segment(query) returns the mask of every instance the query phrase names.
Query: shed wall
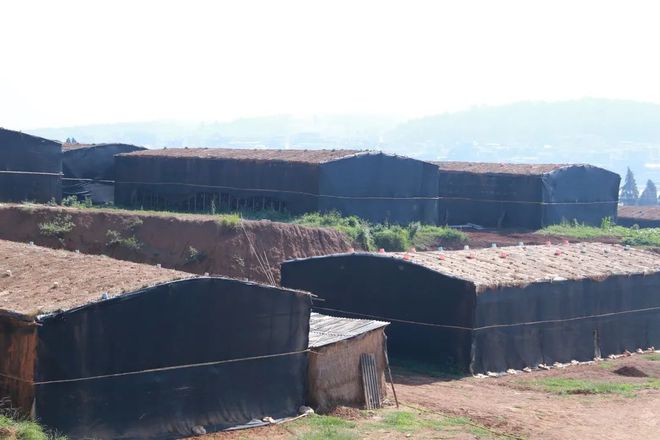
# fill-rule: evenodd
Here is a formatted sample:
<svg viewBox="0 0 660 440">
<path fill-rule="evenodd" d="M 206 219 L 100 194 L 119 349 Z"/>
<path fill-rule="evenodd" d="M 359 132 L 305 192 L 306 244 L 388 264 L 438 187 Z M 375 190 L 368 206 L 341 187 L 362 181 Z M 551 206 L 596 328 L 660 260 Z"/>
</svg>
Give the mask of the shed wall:
<svg viewBox="0 0 660 440">
<path fill-rule="evenodd" d="M 319 209 L 323 211 L 336 210 L 346 215 L 355 215 L 374 222 L 385 222 L 406 224 L 415 221 L 431 224 L 437 224 L 437 166 L 410 158 L 380 154 L 362 154 L 322 164 L 320 168 L 320 177 L 319 190 L 320 194 Z"/>
<path fill-rule="evenodd" d="M 19 202 L 27 200 L 39 202 L 47 202 L 52 199 L 61 200 L 61 145 L 55 142 L 22 133 L 9 130 L 0 129 L 0 201 L 8 201 Z"/>
<path fill-rule="evenodd" d="M 209 211 L 212 199 L 217 210 L 256 209 L 275 209 L 298 213 L 318 210 L 317 198 L 318 192 L 318 166 L 314 164 L 293 162 L 210 159 L 196 158 L 178 158 L 150 156 L 117 156 L 116 161 L 116 174 L 115 195 L 116 203 L 121 206 L 192 211 Z"/>
<path fill-rule="evenodd" d="M 396 259 L 369 254 L 348 254 L 285 262 L 282 266 L 282 286 L 301 289 L 317 294 L 321 300 L 314 303 L 314 311 L 352 318 L 377 319 L 392 322 L 388 327 L 388 345 L 390 354 L 395 358 L 410 358 L 467 370 L 470 359 L 471 330 L 475 300 L 474 286 L 460 280 L 444 277 L 428 269 Z"/>
<path fill-rule="evenodd" d="M 372 353 L 376 360 L 376 366 L 382 394 L 381 399 L 387 395 L 385 373 L 386 362 L 385 357 L 385 337 L 384 332 L 382 328 L 325 346 L 313 348 L 309 354 L 308 381 L 308 403 L 318 411 L 330 409 L 338 405 L 359 406 L 365 405 L 364 394 L 361 374 L 360 355 L 364 353 Z"/>
<path fill-rule="evenodd" d="M 571 280 L 549 283 L 534 283 L 524 287 L 512 287 L 484 292 L 478 296 L 474 336 L 474 358 L 471 366 L 473 372 L 500 371 L 512 368 L 534 367 L 540 363 L 551 364 L 555 362 L 585 361 L 593 359 L 599 350 L 602 356 L 660 345 L 660 274 L 653 275 L 613 276 L 603 281 L 589 280 Z"/>
<path fill-rule="evenodd" d="M 586 165 L 577 165 L 556 170 L 543 176 L 543 225 L 555 224 L 564 221 L 576 220 L 582 223 L 599 226 L 606 216 L 616 221 L 620 180 L 620 175 L 603 169 Z"/>
<path fill-rule="evenodd" d="M 309 326 L 309 296 L 227 279 L 203 278 L 170 283 L 46 318 L 39 330 L 37 381 L 48 382 L 36 386 L 36 414 L 45 425 L 65 433 L 71 438 L 166 438 L 190 435 L 194 426 L 204 426 L 209 431 L 226 428 L 268 416 L 275 418 L 295 415 L 304 401 L 304 386 L 307 369 L 307 349 Z M 104 375 L 98 379 L 67 381 Z"/>
<path fill-rule="evenodd" d="M 472 223 L 487 227 L 523 227 L 532 229 L 541 227 L 542 209 L 542 182 L 540 176 L 528 175 L 516 175 L 444 171 L 440 170 L 439 175 L 439 181 L 438 220 L 440 224 L 458 225 Z"/>
</svg>

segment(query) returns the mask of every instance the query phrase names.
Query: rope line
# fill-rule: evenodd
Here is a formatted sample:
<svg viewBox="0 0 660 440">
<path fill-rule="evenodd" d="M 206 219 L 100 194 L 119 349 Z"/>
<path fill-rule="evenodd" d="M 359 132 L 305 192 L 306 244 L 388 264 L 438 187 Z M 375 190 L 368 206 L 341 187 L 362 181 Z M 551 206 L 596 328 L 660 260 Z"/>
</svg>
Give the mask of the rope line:
<svg viewBox="0 0 660 440">
<path fill-rule="evenodd" d="M 100 183 L 113 184 L 116 182 L 113 180 L 93 179 L 87 178 L 68 178 L 64 177 L 63 176 L 62 181 L 81 182 L 89 182 Z"/>
<path fill-rule="evenodd" d="M 660 306 L 654 307 L 599 314 L 582 316 L 562 319 L 542 320 L 508 324 L 499 324 L 477 327 L 469 327 L 428 323 L 413 321 L 384 317 L 329 308 L 314 307 L 314 309 L 341 313 L 350 315 L 366 317 L 379 320 L 409 324 L 452 329 L 475 331 L 485 330 L 497 328 L 502 328 L 523 326 L 574 321 L 595 318 L 607 317 L 626 314 L 639 313 L 651 311 L 660 310 Z"/>
<path fill-rule="evenodd" d="M 306 350 L 282 353 L 226 360 L 173 366 L 167 367 L 163 367 L 127 372 L 76 378 L 45 381 L 34 381 L 6 374 L 0 373 L 0 376 L 36 385 L 42 385 L 62 383 L 68 383 L 109 378 L 158 372 L 192 368 L 247 361 L 287 356 L 305 353 L 309 351 L 307 348 Z"/>
<path fill-rule="evenodd" d="M 61 176 L 64 174 L 60 173 L 40 172 L 20 171 L 4 170 L 0 170 L 0 174 L 21 175 L 25 174 L 26 175 L 35 175 L 54 176 Z"/>
<path fill-rule="evenodd" d="M 459 200 L 485 202 L 500 203 L 509 203 L 539 205 L 571 205 L 575 204 L 582 205 L 605 204 L 618 204 L 618 201 L 599 201 L 577 202 L 545 202 L 523 201 L 507 200 L 485 199 L 478 199 L 465 197 L 425 196 L 397 197 L 371 196 L 348 196 L 319 194 L 307 192 L 279 189 L 249 188 L 213 185 L 196 184 L 177 182 L 146 182 L 118 181 L 115 185 L 141 185 L 145 186 L 166 185 L 172 185 L 188 187 L 214 189 L 221 189 L 237 191 L 265 192 L 270 193 L 281 193 L 313 197 L 338 199 L 357 200 L 426 200 L 430 201 L 437 200 Z"/>
</svg>

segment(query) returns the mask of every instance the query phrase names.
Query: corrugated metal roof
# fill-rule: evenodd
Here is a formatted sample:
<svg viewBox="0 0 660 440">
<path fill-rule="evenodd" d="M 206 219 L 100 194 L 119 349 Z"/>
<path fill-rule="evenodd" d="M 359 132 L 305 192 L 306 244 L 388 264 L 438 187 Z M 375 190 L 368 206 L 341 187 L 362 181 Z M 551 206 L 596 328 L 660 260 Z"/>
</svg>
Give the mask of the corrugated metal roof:
<svg viewBox="0 0 660 440">
<path fill-rule="evenodd" d="M 336 317 L 315 313 L 311 313 L 310 320 L 309 347 L 314 348 L 327 345 L 351 338 L 388 325 L 388 322 L 380 321 L 346 318 Z"/>
</svg>

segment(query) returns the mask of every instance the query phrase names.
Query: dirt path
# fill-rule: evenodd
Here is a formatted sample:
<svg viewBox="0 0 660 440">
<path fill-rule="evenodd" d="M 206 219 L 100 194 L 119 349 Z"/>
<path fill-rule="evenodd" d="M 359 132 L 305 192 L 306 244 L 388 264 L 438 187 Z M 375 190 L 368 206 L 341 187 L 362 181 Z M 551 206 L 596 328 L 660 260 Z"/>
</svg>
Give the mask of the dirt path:
<svg viewBox="0 0 660 440">
<path fill-rule="evenodd" d="M 527 374 L 494 378 L 478 379 L 470 377 L 459 380 L 444 381 L 424 376 L 396 375 L 395 380 L 399 398 L 406 404 L 444 413 L 468 417 L 490 428 L 522 438 L 569 440 L 594 439 L 658 439 L 660 432 L 660 390 L 639 390 L 632 396 L 616 394 L 581 395 L 558 395 L 539 390 L 530 389 L 526 384 L 530 381 L 542 381 L 548 378 L 556 378 L 603 381 L 613 383 L 640 383 L 650 379 L 622 377 L 615 374 L 612 370 L 625 365 L 638 367 L 657 380 L 660 369 L 660 361 L 646 361 L 639 355 L 598 365 L 570 367 L 562 370 L 538 371 Z"/>
</svg>

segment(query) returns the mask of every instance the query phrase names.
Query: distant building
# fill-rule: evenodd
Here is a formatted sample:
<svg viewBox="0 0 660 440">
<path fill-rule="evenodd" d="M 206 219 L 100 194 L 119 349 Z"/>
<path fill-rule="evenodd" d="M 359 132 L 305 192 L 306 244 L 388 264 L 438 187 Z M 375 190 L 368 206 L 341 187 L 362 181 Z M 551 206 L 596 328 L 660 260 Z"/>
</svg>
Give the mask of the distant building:
<svg viewBox="0 0 660 440">
<path fill-rule="evenodd" d="M 326 212 L 335 210 L 345 215 L 356 215 L 374 222 L 408 223 L 414 221 L 435 224 L 437 219 L 437 169 L 434 165 L 418 160 L 375 152 L 350 150 L 338 150 L 196 149 L 183 148 L 140 151 L 116 156 L 116 174 L 115 201 L 119 206 L 182 211 L 209 211 L 213 205 L 217 210 L 255 210 L 270 209 L 298 214 L 317 211 Z"/>
<path fill-rule="evenodd" d="M 538 229 L 553 224 L 576 221 L 590 225 L 600 225 L 605 217 L 616 219 L 620 176 L 607 170 L 589 165 L 480 163 L 472 162 L 434 162 L 439 168 L 438 219 L 441 224 L 456 225 L 471 223 L 486 227 Z"/>
<path fill-rule="evenodd" d="M 57 142 L 15 131 L 0 128 L 0 201 L 13 202 L 30 201 L 44 203 L 53 200 L 59 201 L 61 197 L 61 176 L 62 170 L 61 145 Z"/>
<path fill-rule="evenodd" d="M 371 253 L 353 253 L 294 260 L 282 264 L 282 286 L 309 291 L 321 299 L 312 309 L 318 312 L 353 318 L 388 321 L 388 346 L 391 356 L 474 373 L 497 372 L 559 362 L 587 361 L 597 357 L 660 346 L 660 254 L 600 243 L 565 245 L 522 246 L 458 251 L 381 254 Z"/>
</svg>

